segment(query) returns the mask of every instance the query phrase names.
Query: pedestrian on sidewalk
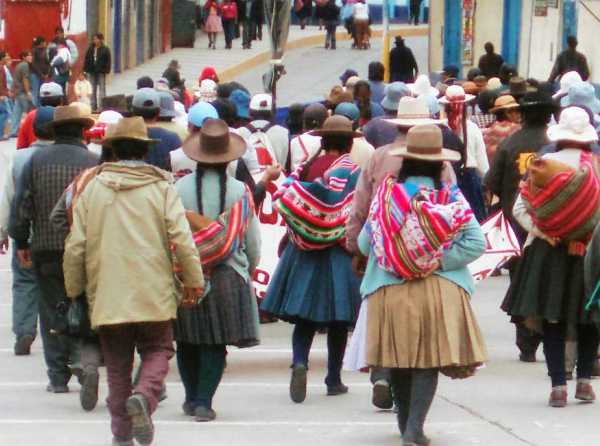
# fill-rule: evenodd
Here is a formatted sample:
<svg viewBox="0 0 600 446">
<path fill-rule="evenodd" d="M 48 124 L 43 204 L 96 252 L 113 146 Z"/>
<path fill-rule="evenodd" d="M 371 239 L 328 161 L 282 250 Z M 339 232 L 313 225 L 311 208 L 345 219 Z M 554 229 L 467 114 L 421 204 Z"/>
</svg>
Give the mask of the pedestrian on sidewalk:
<svg viewBox="0 0 600 446">
<path fill-rule="evenodd" d="M 351 121 L 342 116 L 331 116 L 320 129 L 311 134 L 321 137 L 321 149 L 306 162 L 278 192 L 279 200 L 274 204 L 288 225 L 288 241 L 269 285 L 261 309 L 283 320 L 295 325 L 292 340 L 293 355 L 290 397 L 294 403 L 302 403 L 306 397 L 309 356 L 315 334 L 321 328 L 327 328 L 328 360 L 328 372 L 325 381 L 328 395 L 333 396 L 347 393 L 349 388 L 342 383 L 341 374 L 342 363 L 349 329 L 356 321 L 360 301 L 359 288 L 360 280 L 352 271 L 351 258 L 339 244 L 345 235 L 344 224 L 350 205 L 348 198 L 353 194 L 361 169 L 351 161 L 349 153 L 352 147 L 354 137 L 361 135 L 353 130 Z M 325 222 L 341 222 L 335 229 Z M 309 223 L 306 215 L 314 216 Z M 323 212 L 323 205 L 329 210 Z"/>
<path fill-rule="evenodd" d="M 519 104 L 522 117 L 522 128 L 499 144 L 488 174 L 484 177 L 484 184 L 487 190 L 497 196 L 504 215 L 510 222 L 521 247 L 526 242 L 527 232 L 513 216 L 513 207 L 519 192 L 519 184 L 526 171 L 530 159 L 545 146 L 550 142 L 547 136 L 547 127 L 552 115 L 556 111 L 556 106 L 551 96 L 542 92 L 526 94 Z M 536 362 L 536 352 L 541 341 L 541 336 L 529 328 L 522 322 L 515 320 L 516 338 L 516 344 L 519 350 L 519 359 L 523 362 Z M 513 259 L 506 265 L 509 270 L 511 285 L 515 279 L 515 273 L 522 259 L 518 257 Z M 503 310 L 507 311 L 507 295 L 502 305 Z"/>
<path fill-rule="evenodd" d="M 307 21 L 309 21 L 312 16 L 312 6 L 313 0 L 294 0 L 294 11 L 296 15 L 299 20 L 300 25 L 300 29 L 303 30 L 306 28 Z"/>
<path fill-rule="evenodd" d="M 393 143 L 390 154 L 404 158 L 398 175 L 386 177 L 376 193 L 368 219 L 358 238 L 358 245 L 362 254 L 369 257 L 360 292 L 367 303 L 360 310 L 366 310 L 365 326 L 356 328 L 365 335 L 366 359 L 369 366 L 390 369 L 393 398 L 398 408 L 398 426 L 405 446 L 428 445 L 429 441 L 424 432 L 425 421 L 436 392 L 439 372 L 454 379 L 470 377 L 487 359 L 486 347 L 470 303 L 475 284 L 467 266 L 482 255 L 485 249 L 485 238 L 466 201 L 458 188 L 442 181 L 444 162 L 460 160 L 460 153 L 443 148 L 442 131 L 436 126 L 416 126 L 408 131 L 406 142 Z M 446 219 L 452 230 L 447 233 L 438 233 L 438 248 L 434 248 L 427 239 L 432 226 L 437 226 L 437 219 Z M 411 202 L 417 194 L 422 194 L 419 200 L 431 204 L 427 215 L 406 204 Z M 416 222 L 408 227 L 408 221 Z"/>
<path fill-rule="evenodd" d="M 325 27 L 326 33 L 325 45 L 325 49 L 329 49 L 336 50 L 336 29 L 339 23 L 340 9 L 336 4 L 335 0 L 329 0 L 323 7 L 322 15 Z"/>
<path fill-rule="evenodd" d="M 251 49 L 252 37 L 252 33 L 255 25 L 253 20 L 252 11 L 252 5 L 254 0 L 238 0 L 238 17 L 242 27 L 242 49 Z"/>
<path fill-rule="evenodd" d="M 370 40 L 369 31 L 370 18 L 368 5 L 366 4 L 365 0 L 358 0 L 358 2 L 354 4 L 353 9 L 354 40 L 353 49 L 365 50 L 370 48 Z"/>
<path fill-rule="evenodd" d="M 8 84 L 7 67 L 6 68 L 7 60 L 7 53 L 4 51 L 0 51 L 0 140 L 5 140 L 5 131 L 7 126 L 7 122 L 10 121 L 12 105 L 11 107 L 10 89 Z"/>
<path fill-rule="evenodd" d="M 589 403 L 596 399 L 590 380 L 596 363 L 599 340 L 597 326 L 600 316 L 598 306 L 586 312 L 587 299 L 584 282 L 584 257 L 588 241 L 599 220 L 597 216 L 600 205 L 600 179 L 593 166 L 594 160 L 591 146 L 598 141 L 598 136 L 590 121 L 589 113 L 580 107 L 567 107 L 561 113 L 559 123 L 549 128 L 547 132 L 548 138 L 557 144 L 555 151 L 544 154 L 540 160 L 530 162 L 528 179 L 523 183 L 513 208 L 514 217 L 529 234 L 524 247 L 523 256 L 507 294 L 506 307 L 512 318 L 526 323 L 538 321 L 534 329 L 542 332 L 547 366 L 552 383 L 549 405 L 553 407 L 565 407 L 568 399 L 565 358 L 565 347 L 568 327 L 575 327 L 577 335 L 577 383 L 575 399 Z M 543 212 L 539 205 L 538 194 L 545 194 Z M 585 185 L 585 190 L 573 187 L 575 183 Z M 566 206 L 572 211 L 564 213 Z M 559 175 L 566 172 L 573 175 Z"/>
<path fill-rule="evenodd" d="M 27 114 L 33 107 L 33 97 L 31 89 L 30 68 L 32 61 L 32 53 L 29 51 L 23 51 L 20 56 L 20 62 L 15 68 L 13 79 L 13 85 L 12 92 L 14 100 L 14 106 L 11 119 L 12 123 L 12 127 L 9 134 L 9 138 L 16 138 L 20 127 L 23 114 Z"/>
<path fill-rule="evenodd" d="M 251 8 L 251 15 L 253 27 L 252 26 L 251 39 L 252 41 L 257 40 L 262 41 L 263 30 L 263 26 L 265 21 L 264 6 L 264 0 L 253 0 Z"/>
<path fill-rule="evenodd" d="M 222 15 L 222 21 L 225 37 L 226 44 L 225 49 L 232 49 L 232 42 L 235 37 L 235 25 L 238 19 L 237 4 L 232 0 L 225 0 L 221 7 Z"/>
<path fill-rule="evenodd" d="M 221 16 L 221 7 L 217 1 L 218 0 L 208 0 L 204 7 L 207 14 L 207 18 L 205 24 L 205 31 L 208 35 L 209 41 L 208 48 L 211 49 L 216 50 L 216 44 L 217 34 L 223 32 L 223 26 Z"/>
<path fill-rule="evenodd" d="M 39 36 L 33 40 L 32 49 L 33 60 L 31 66 L 31 86 L 33 97 L 33 103 L 35 107 L 40 107 L 39 98 L 39 93 L 40 87 L 48 78 L 50 71 L 50 66 L 47 53 L 47 43 L 45 37 Z"/>
<path fill-rule="evenodd" d="M 410 13 L 409 24 L 419 25 L 420 15 L 422 0 L 410 0 Z"/>
<path fill-rule="evenodd" d="M 400 81 L 407 83 L 413 83 L 418 75 L 418 66 L 411 49 L 405 45 L 405 41 L 402 36 L 396 36 L 395 41 L 396 47 L 390 51 L 389 60 L 390 80 L 391 82 Z"/>
<path fill-rule="evenodd" d="M 106 95 L 106 76 L 111 72 L 111 56 L 110 49 L 104 44 L 104 34 L 98 33 L 93 36 L 92 43 L 86 53 L 85 59 L 84 72 L 88 74 L 92 87 L 92 98 L 91 105 L 93 110 L 96 111 L 100 108 L 103 99 Z"/>
<path fill-rule="evenodd" d="M 194 305 L 204 285 L 203 275 L 182 204 L 166 173 L 143 162 L 150 143 L 142 118 L 124 118 L 110 129 L 104 144 L 111 146 L 118 161 L 103 165 L 81 194 L 73 210 L 73 224 L 66 245 L 64 265 L 65 281 L 69 297 L 74 299 L 85 293 L 89 305 L 92 328 L 98 331 L 108 374 L 109 394 L 107 402 L 110 411 L 114 445 L 133 446 L 133 438 L 142 446 L 153 442 L 154 430 L 151 415 L 156 409 L 161 388 L 169 369 L 169 360 L 173 355 L 173 340 L 172 321 L 176 316 L 177 306 L 176 291 L 172 270 L 172 255 L 181 267 L 184 287 L 183 304 Z M 132 374 L 135 348 L 143 358 L 139 384 L 132 388 Z M 137 257 L 143 252 L 145 257 L 141 263 Z M 96 244 L 101 237 L 102 247 Z M 103 206 L 108 200 L 112 206 Z"/>
<path fill-rule="evenodd" d="M 18 356 L 30 354 L 31 346 L 37 335 L 38 313 L 38 303 L 41 298 L 39 285 L 34 270 L 22 267 L 19 261 L 16 248 L 13 248 L 11 266 L 13 278 L 12 288 L 13 300 L 13 311 L 12 318 L 13 332 L 17 338 L 14 347 L 14 353 Z M 7 176 L 0 205 L 0 245 L 5 252 L 9 243 L 8 234 L 9 218 L 15 195 L 16 185 L 21 182 L 24 167 L 35 152 L 52 144 L 52 135 L 46 127 L 54 118 L 54 107 L 40 107 L 37 111 L 34 126 L 37 141 L 32 146 L 16 152 L 7 169 Z"/>
<path fill-rule="evenodd" d="M 62 106 L 56 108 L 53 121 L 47 127 L 54 132 L 54 143 L 34 153 L 24 167 L 20 182 L 16 186 L 16 193 L 9 226 L 9 234 L 14 239 L 18 257 L 22 267 L 34 269 L 41 292 L 39 303 L 40 328 L 49 380 L 47 391 L 54 393 L 65 393 L 69 391 L 68 384 L 73 374 L 80 376 L 81 372 L 78 342 L 59 333 L 64 322 L 58 313 L 57 306 L 67 300 L 62 266 L 66 233 L 58 231 L 50 224 L 49 216 L 65 189 L 81 171 L 98 164 L 98 157 L 88 151 L 83 142 L 83 132 L 94 124 L 93 119 L 78 106 Z"/>
<path fill-rule="evenodd" d="M 259 345 L 258 314 L 254 297 L 251 292 L 250 281 L 259 260 L 260 244 L 260 234 L 251 193 L 245 185 L 227 173 L 228 164 L 240 158 L 246 149 L 246 144 L 243 138 L 231 132 L 225 122 L 219 119 L 213 119 L 205 122 L 200 131 L 186 141 L 183 147 L 185 154 L 197 163 L 196 171 L 177 182 L 176 187 L 188 215 L 202 260 L 202 268 L 209 279 L 206 293 L 198 305 L 179 309 L 176 324 L 177 355 L 178 365 L 185 392 L 184 413 L 199 422 L 213 421 L 217 415 L 213 408 L 213 399 L 225 369 L 226 347 L 232 345 L 243 348 Z M 225 223 L 217 225 L 221 231 L 228 231 L 225 243 L 216 247 L 212 243 L 217 220 Z"/>
</svg>

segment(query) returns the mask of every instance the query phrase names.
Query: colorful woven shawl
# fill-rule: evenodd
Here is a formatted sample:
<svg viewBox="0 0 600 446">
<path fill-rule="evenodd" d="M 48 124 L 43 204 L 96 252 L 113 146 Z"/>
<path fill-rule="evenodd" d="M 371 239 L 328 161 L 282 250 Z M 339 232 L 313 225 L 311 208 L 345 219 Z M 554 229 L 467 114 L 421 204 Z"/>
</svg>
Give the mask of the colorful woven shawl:
<svg viewBox="0 0 600 446">
<path fill-rule="evenodd" d="M 582 151 L 580 166 L 577 170 L 567 166 L 562 170 L 553 166 L 553 160 L 537 160 L 530 166 L 530 176 L 521 184 L 521 193 L 534 223 L 541 231 L 551 237 L 558 238 L 569 243 L 569 253 L 583 255 L 585 251 L 585 246 L 593 230 L 600 221 L 600 182 L 593 164 L 592 154 Z"/>
<path fill-rule="evenodd" d="M 439 190 L 421 187 L 408 183 L 397 183 L 393 176 L 388 176 L 381 185 L 372 204 L 368 221 L 367 228 L 371 236 L 371 246 L 379 266 L 390 273 L 408 280 L 418 278 L 421 274 L 432 270 L 459 231 L 474 215 L 459 189 L 455 186 L 446 186 Z"/>
<path fill-rule="evenodd" d="M 347 154 L 337 159 L 324 174 L 322 178 L 312 182 L 303 182 L 299 180 L 302 166 L 286 180 L 280 189 L 274 196 L 275 201 L 274 206 L 282 216 L 288 227 L 288 234 L 292 242 L 302 250 L 315 250 L 324 249 L 343 242 L 345 238 L 345 224 L 350 211 L 354 195 L 354 191 L 360 172 L 359 166 L 351 161 Z"/>
</svg>

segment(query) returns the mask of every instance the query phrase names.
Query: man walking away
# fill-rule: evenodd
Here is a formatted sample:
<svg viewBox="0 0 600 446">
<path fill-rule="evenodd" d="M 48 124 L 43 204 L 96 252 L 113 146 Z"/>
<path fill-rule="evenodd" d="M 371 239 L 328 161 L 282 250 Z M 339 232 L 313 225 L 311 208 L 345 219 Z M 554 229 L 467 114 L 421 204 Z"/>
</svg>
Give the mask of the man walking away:
<svg viewBox="0 0 600 446">
<path fill-rule="evenodd" d="M 406 46 L 402 36 L 397 36 L 395 39 L 396 47 L 390 51 L 390 81 L 393 82 L 399 81 L 407 83 L 413 83 L 418 73 L 418 66 L 411 49 Z"/>
<path fill-rule="evenodd" d="M 409 24 L 419 25 L 420 11 L 422 0 L 411 0 L 410 3 L 410 15 Z"/>
<path fill-rule="evenodd" d="M 549 82 L 555 82 L 560 77 L 566 73 L 572 71 L 577 71 L 585 82 L 589 79 L 590 72 L 586 57 L 581 53 L 576 51 L 578 41 L 575 36 L 569 36 L 567 39 L 568 48 L 559 54 L 553 68 L 549 78 Z"/>
<path fill-rule="evenodd" d="M 104 37 L 102 33 L 98 33 L 93 36 L 92 43 L 86 53 L 85 60 L 84 71 L 88 74 L 88 78 L 92 86 L 92 108 L 94 111 L 98 110 L 99 106 L 106 95 L 106 75 L 110 73 L 111 69 L 111 56 L 110 49 L 104 43 Z"/>
<path fill-rule="evenodd" d="M 12 289 L 13 299 L 13 311 L 12 318 L 13 332 L 17 338 L 14 347 L 14 354 L 18 356 L 29 355 L 31 346 L 37 334 L 38 304 L 40 298 L 40 291 L 36 276 L 33 270 L 21 267 L 17 254 L 17 249 L 13 249 L 11 266 L 13 279 Z M 50 146 L 53 137 L 46 127 L 53 120 L 54 112 L 54 107 L 40 107 L 37 111 L 35 121 L 33 125 L 37 140 L 31 147 L 17 151 L 7 169 L 4 191 L 0 204 L 0 246 L 4 249 L 8 249 L 8 227 L 11 208 L 15 194 L 15 185 L 20 183 L 24 166 L 37 150 Z"/>
<path fill-rule="evenodd" d="M 11 138 L 16 138 L 19 130 L 23 114 L 27 114 L 33 106 L 33 98 L 31 90 L 30 73 L 30 65 L 32 62 L 32 53 L 29 51 L 23 51 L 20 56 L 21 62 L 16 66 L 13 78 L 13 87 L 14 105 L 12 117 L 12 127 L 9 136 Z"/>
<path fill-rule="evenodd" d="M 336 48 L 336 30 L 339 20 L 340 12 L 340 8 L 336 4 L 335 0 L 329 0 L 324 7 L 322 12 L 323 18 L 325 25 L 326 33 L 325 48 L 335 50 Z"/>
<path fill-rule="evenodd" d="M 7 138 L 4 137 L 6 124 L 9 119 L 11 113 L 10 96 L 6 71 L 6 65 L 7 55 L 5 51 L 0 51 L 0 140 L 4 140 Z"/>
<path fill-rule="evenodd" d="M 20 180 L 16 186 L 16 194 L 10 218 L 9 234 L 15 241 L 18 257 L 22 267 L 33 267 L 41 290 L 39 305 L 40 328 L 44 350 L 44 355 L 50 381 L 46 390 L 55 393 L 65 393 L 69 391 L 68 384 L 72 375 L 77 373 L 80 377 L 79 350 L 78 343 L 73 339 L 57 333 L 64 328 L 64 323 L 56 308 L 67 300 L 62 266 L 66 233 L 57 231 L 49 219 L 50 214 L 66 188 L 80 172 L 98 164 L 99 158 L 87 150 L 83 140 L 83 132 L 94 124 L 94 120 L 77 106 L 56 107 L 53 121 L 47 127 L 54 132 L 55 142 L 41 150 L 37 150 L 25 165 Z"/>
<path fill-rule="evenodd" d="M 482 75 L 486 76 L 489 79 L 493 77 L 498 77 L 500 73 L 500 69 L 504 63 L 504 61 L 501 55 L 495 53 L 494 45 L 490 42 L 487 42 L 484 46 L 485 54 L 481 56 L 479 62 L 478 66 L 480 70 Z"/>
<path fill-rule="evenodd" d="M 194 305 L 205 284 L 199 258 L 179 195 L 171 184 L 169 174 L 144 162 L 151 140 L 147 136 L 146 126 L 140 117 L 124 118 L 110 129 L 104 144 L 112 148 L 118 161 L 104 164 L 99 172 L 84 189 L 73 209 L 73 223 L 66 244 L 64 261 L 65 281 L 68 296 L 75 299 L 85 293 L 91 310 L 91 325 L 98 331 L 107 369 L 109 392 L 107 402 L 111 417 L 113 445 L 134 446 L 133 438 L 142 446 L 153 442 L 154 430 L 151 415 L 157 408 L 162 385 L 169 369 L 169 360 L 174 355 L 172 321 L 177 314 L 171 247 L 181 267 L 185 289 L 183 305 Z M 139 352 L 142 362 L 139 382 L 134 386 L 131 382 L 135 348 Z"/>
</svg>

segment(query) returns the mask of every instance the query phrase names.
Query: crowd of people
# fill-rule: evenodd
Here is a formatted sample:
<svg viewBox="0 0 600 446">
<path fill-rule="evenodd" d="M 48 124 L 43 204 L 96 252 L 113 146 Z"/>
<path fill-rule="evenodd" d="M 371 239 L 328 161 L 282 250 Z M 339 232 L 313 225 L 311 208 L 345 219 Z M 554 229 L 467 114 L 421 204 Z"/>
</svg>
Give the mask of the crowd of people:
<svg viewBox="0 0 600 446">
<path fill-rule="evenodd" d="M 185 394 L 181 411 L 199 423 L 217 419 L 213 401 L 226 367 L 227 347 L 247 348 L 260 344 L 260 322 L 279 320 L 293 324 L 290 399 L 299 404 L 306 399 L 310 352 L 315 334 L 326 331 L 328 356 L 325 384 L 327 396 L 346 394 L 342 368 L 370 370 L 373 404 L 380 409 L 395 409 L 404 446 L 429 445 L 424 426 L 441 373 L 454 379 L 470 378 L 488 361 L 487 347 L 469 300 L 476 287 L 468 266 L 486 252 L 486 240 L 480 224 L 497 211 L 503 213 L 522 246 L 522 255 L 495 267 L 499 275 L 507 267 L 511 282 L 501 307 L 515 324 L 520 361 L 533 362 L 542 341 L 552 385 L 548 405 L 562 408 L 568 404 L 567 380 L 576 372 L 575 400 L 594 402 L 591 378 L 597 374 L 599 304 L 600 184 L 597 161 L 600 102 L 578 55 L 565 54 L 549 81 L 522 78 L 487 46 L 483 62 L 460 80 L 458 67 L 447 66 L 437 86 L 411 65 L 409 75 L 385 84 L 385 67 L 379 62 L 370 63 L 366 80 L 349 67 L 322 102 L 290 105 L 286 123 L 276 123 L 271 95 L 251 92 L 238 82 L 221 82 L 213 67 L 202 70 L 197 91 L 188 92 L 174 60 L 158 81 L 146 76 L 138 79 L 135 94 L 101 98 L 109 56 L 97 35 L 87 56 L 99 114 L 83 96 L 68 105 L 60 78 L 41 77 L 38 89 L 25 65 L 14 70 L 20 98 L 37 96 L 38 105 L 17 129 L 19 149 L 9 165 L 0 206 L 0 245 L 4 252 L 12 242 L 14 353 L 27 356 L 37 335 L 37 317 L 51 393 L 67 393 L 73 376 L 80 382 L 80 405 L 88 412 L 97 406 L 101 365 L 107 369 L 109 411 L 114 445 L 152 444 L 154 433 L 152 415 L 166 395 L 164 382 L 174 355 Z M 261 224 L 278 224 L 280 217 L 287 228 L 275 255 L 279 259 L 263 299 L 257 300 L 252 283 L 262 254 Z M 133 374 L 136 350 L 142 363 Z M 264 203 L 278 212 L 264 215 Z M 0 69 L 0 88 L 7 73 Z M 206 19 L 214 21 L 215 5 Z"/>
</svg>

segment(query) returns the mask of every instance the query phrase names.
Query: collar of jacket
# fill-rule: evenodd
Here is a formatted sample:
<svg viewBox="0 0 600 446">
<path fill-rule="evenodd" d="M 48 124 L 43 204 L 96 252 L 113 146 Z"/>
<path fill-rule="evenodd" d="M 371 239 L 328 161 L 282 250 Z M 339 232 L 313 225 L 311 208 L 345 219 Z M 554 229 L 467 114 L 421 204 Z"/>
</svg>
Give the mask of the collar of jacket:
<svg viewBox="0 0 600 446">
<path fill-rule="evenodd" d="M 57 137 L 55 141 L 54 140 L 54 145 L 68 145 L 77 146 L 87 150 L 87 146 L 83 143 L 83 141 L 77 138 L 67 137 Z"/>
</svg>

